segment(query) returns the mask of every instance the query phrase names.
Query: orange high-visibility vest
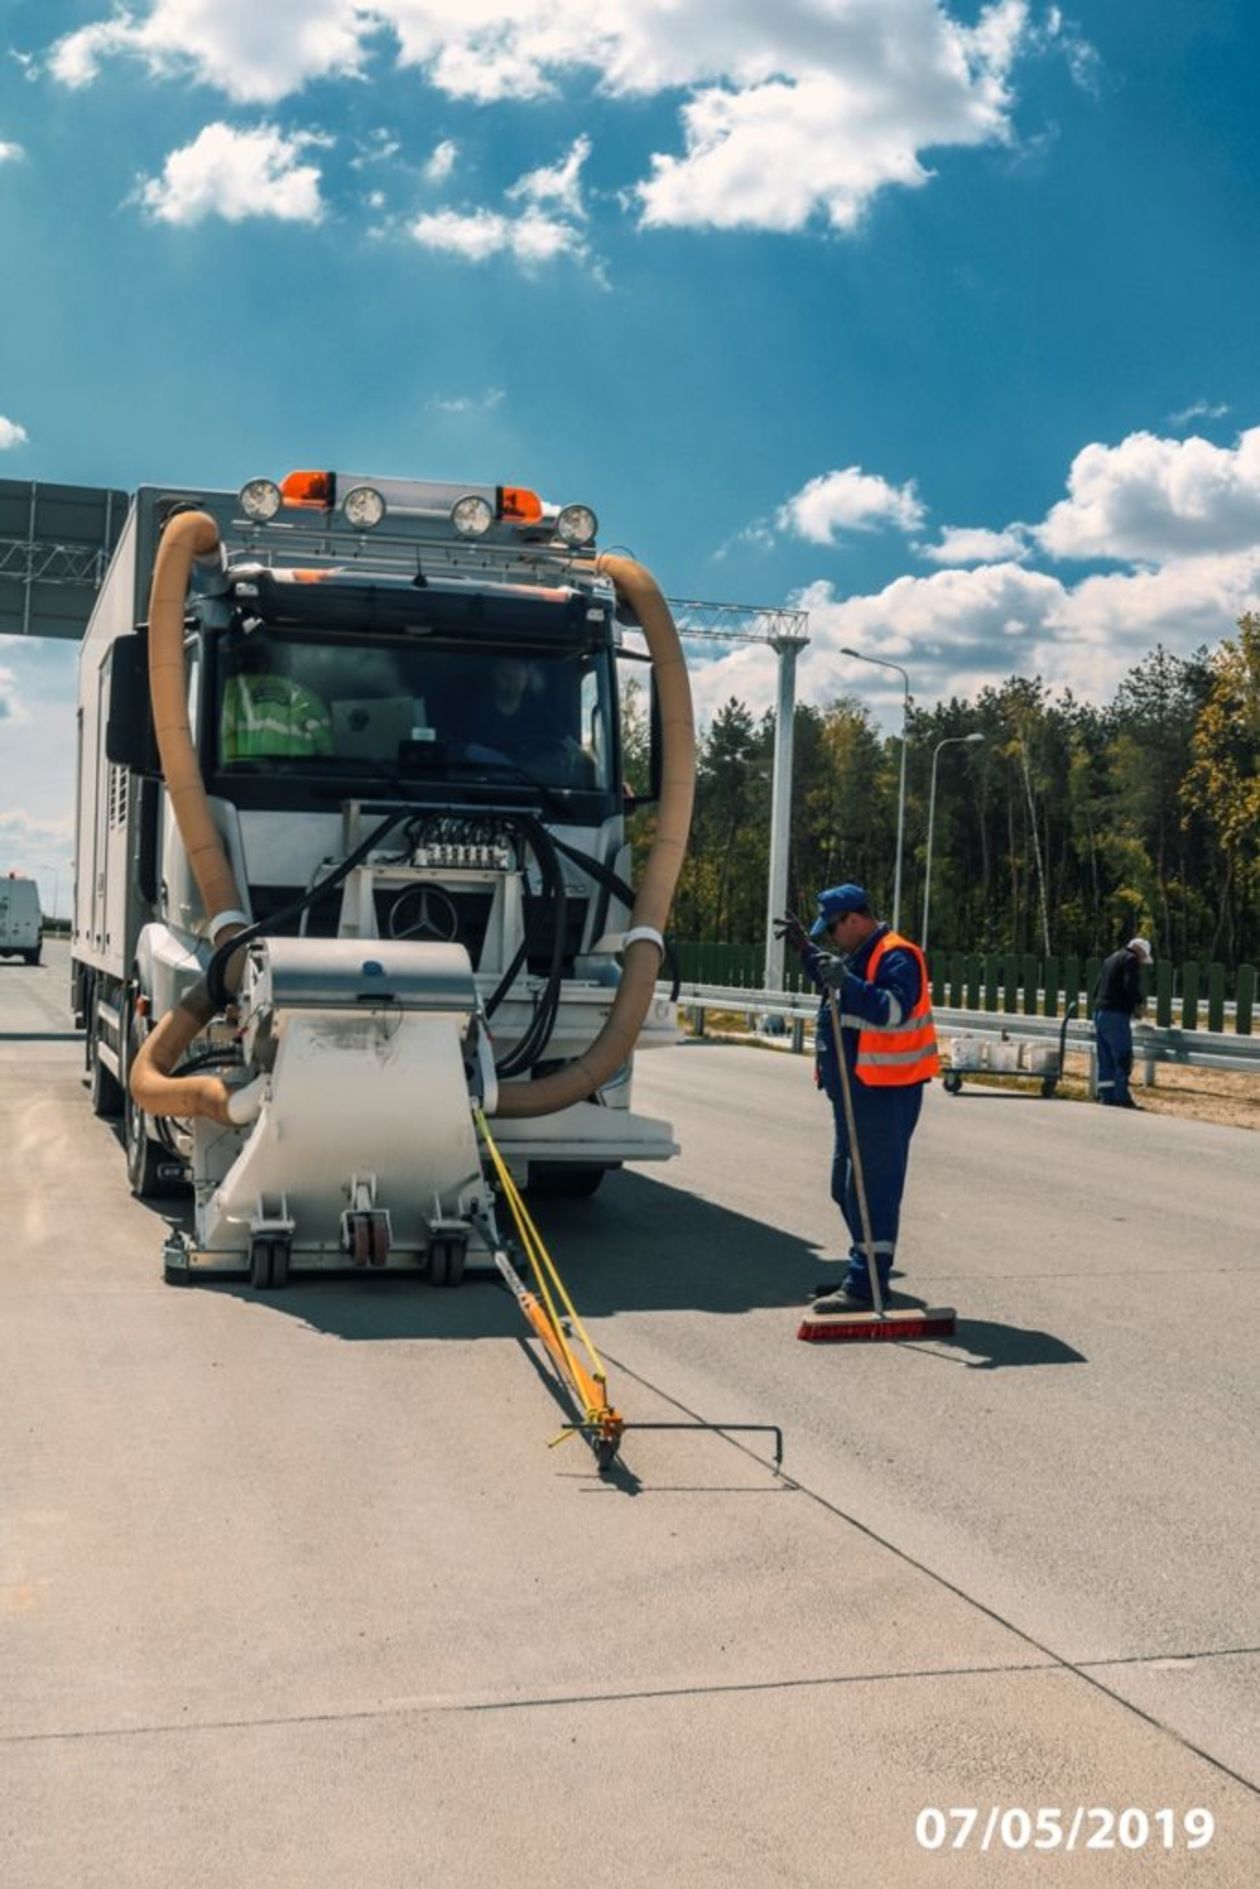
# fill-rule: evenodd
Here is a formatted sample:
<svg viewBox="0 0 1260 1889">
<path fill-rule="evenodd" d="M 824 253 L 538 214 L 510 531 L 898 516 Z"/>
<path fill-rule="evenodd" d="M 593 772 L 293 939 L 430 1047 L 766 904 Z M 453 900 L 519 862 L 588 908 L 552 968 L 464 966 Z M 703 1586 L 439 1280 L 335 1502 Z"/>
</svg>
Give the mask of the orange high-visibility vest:
<svg viewBox="0 0 1260 1889">
<path fill-rule="evenodd" d="M 925 1082 L 941 1072 L 932 1012 L 930 989 L 926 961 L 920 947 L 890 930 L 875 946 L 865 972 L 867 981 L 874 981 L 880 960 L 886 951 L 898 948 L 910 952 L 919 964 L 921 993 L 912 1013 L 898 1022 L 878 1026 L 862 1021 L 858 1037 L 855 1070 L 859 1079 L 866 1086 L 906 1086 Z"/>
</svg>

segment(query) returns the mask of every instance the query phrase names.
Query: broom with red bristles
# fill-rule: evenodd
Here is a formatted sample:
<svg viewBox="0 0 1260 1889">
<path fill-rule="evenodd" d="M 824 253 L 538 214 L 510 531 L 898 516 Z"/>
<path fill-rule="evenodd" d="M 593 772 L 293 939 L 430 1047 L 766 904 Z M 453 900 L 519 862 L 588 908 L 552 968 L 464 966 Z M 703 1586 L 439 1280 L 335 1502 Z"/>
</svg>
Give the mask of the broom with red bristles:
<svg viewBox="0 0 1260 1889">
<path fill-rule="evenodd" d="M 843 1046 L 839 1013 L 834 987 L 828 986 L 828 1003 L 840 1079 L 850 1155 L 861 1220 L 864 1249 L 873 1304 L 871 1310 L 807 1314 L 798 1331 L 798 1339 L 810 1342 L 853 1342 L 916 1339 L 953 1336 L 957 1316 L 952 1308 L 892 1308 L 885 1305 L 875 1257 L 872 1229 L 848 1069 Z"/>
</svg>

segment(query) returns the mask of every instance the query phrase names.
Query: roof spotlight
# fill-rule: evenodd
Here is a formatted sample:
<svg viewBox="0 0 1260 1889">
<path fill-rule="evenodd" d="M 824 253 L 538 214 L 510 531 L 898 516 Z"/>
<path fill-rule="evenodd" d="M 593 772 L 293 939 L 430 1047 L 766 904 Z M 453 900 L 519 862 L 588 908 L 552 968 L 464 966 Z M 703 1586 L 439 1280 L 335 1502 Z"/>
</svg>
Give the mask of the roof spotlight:
<svg viewBox="0 0 1260 1889">
<path fill-rule="evenodd" d="M 372 530 L 381 523 L 386 513 L 386 503 L 381 493 L 374 487 L 363 485 L 352 488 L 342 500 L 343 513 L 350 525 L 359 530 Z"/>
<path fill-rule="evenodd" d="M 241 507 L 247 517 L 257 522 L 267 522 L 274 518 L 281 508 L 282 497 L 279 485 L 268 479 L 260 478 L 249 481 L 241 488 L 238 496 Z"/>
<path fill-rule="evenodd" d="M 479 538 L 485 535 L 493 525 L 495 517 L 494 510 L 487 499 L 481 495 L 473 494 L 461 498 L 453 505 L 450 516 L 455 530 L 465 537 Z"/>
<path fill-rule="evenodd" d="M 598 529 L 598 520 L 592 509 L 579 503 L 563 507 L 557 516 L 556 531 L 560 539 L 572 548 L 584 548 L 594 542 Z"/>
</svg>

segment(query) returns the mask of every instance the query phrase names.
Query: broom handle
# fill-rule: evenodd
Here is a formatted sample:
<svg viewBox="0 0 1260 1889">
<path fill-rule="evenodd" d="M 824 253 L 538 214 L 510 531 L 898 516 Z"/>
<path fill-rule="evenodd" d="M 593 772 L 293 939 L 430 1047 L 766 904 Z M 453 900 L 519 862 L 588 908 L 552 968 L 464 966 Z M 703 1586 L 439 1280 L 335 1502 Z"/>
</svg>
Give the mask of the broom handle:
<svg viewBox="0 0 1260 1889">
<path fill-rule="evenodd" d="M 885 1309 L 875 1258 L 869 1208 L 848 1071 L 844 1052 L 839 1011 L 834 987 L 828 985 L 828 1001 L 839 1072 L 850 1153 L 859 1208 L 869 1280 L 875 1312 L 882 1318 Z"/>
</svg>

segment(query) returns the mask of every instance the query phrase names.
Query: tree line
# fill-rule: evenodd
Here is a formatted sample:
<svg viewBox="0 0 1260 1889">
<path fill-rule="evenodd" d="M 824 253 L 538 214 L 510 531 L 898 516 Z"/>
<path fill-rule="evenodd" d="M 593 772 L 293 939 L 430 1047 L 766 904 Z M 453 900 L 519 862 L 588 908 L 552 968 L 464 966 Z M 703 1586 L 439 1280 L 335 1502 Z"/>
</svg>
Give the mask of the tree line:
<svg viewBox="0 0 1260 1889">
<path fill-rule="evenodd" d="M 932 762 L 940 742 L 979 733 L 983 740 L 939 749 L 933 842 L 930 941 L 932 949 L 1103 954 L 1134 933 L 1149 935 L 1164 958 L 1254 961 L 1260 950 L 1260 616 L 1246 616 L 1234 636 L 1183 659 L 1160 646 L 1132 668 L 1103 707 L 1021 676 L 909 713 L 901 927 L 921 936 Z M 825 707 L 797 706 L 789 883 L 791 903 L 808 917 L 817 889 L 847 879 L 864 884 L 882 915 L 892 912 L 900 768 L 900 738 L 883 733 L 861 702 L 844 696 Z M 675 902 L 673 927 L 678 938 L 752 944 L 764 939 L 774 720 L 731 698 L 712 720 L 700 743 L 693 838 Z M 633 682 L 624 694 L 623 737 L 629 786 L 646 793 L 649 748 L 644 691 Z M 650 844 L 651 812 L 636 814 L 631 833 L 637 855 Z"/>
</svg>

